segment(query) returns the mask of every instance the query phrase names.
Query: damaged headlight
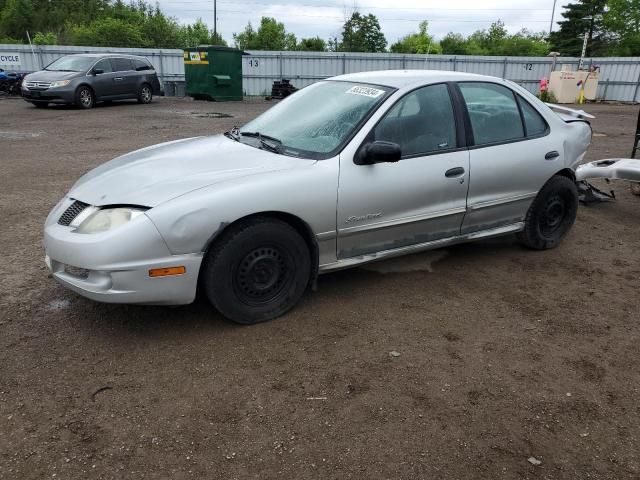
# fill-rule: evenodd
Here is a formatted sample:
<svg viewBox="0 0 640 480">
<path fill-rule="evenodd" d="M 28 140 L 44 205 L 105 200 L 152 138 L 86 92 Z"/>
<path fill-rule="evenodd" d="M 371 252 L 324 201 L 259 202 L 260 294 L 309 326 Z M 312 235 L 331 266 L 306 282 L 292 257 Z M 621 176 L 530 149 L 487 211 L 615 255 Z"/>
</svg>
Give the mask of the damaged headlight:
<svg viewBox="0 0 640 480">
<path fill-rule="evenodd" d="M 74 232 L 84 234 L 92 234 L 105 232 L 111 230 L 127 223 L 138 216 L 143 214 L 145 210 L 143 209 L 128 207 L 117 207 L 113 208 L 98 209 L 92 213 L 81 222 Z"/>
</svg>

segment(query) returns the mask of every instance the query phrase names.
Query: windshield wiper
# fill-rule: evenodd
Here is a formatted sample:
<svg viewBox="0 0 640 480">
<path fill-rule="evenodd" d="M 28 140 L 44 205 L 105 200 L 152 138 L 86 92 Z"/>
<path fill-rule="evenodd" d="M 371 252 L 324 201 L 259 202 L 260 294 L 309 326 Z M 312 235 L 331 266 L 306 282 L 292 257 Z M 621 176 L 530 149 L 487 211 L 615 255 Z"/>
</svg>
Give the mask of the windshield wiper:
<svg viewBox="0 0 640 480">
<path fill-rule="evenodd" d="M 281 152 L 282 141 L 274 137 L 264 135 L 259 132 L 240 132 L 241 136 L 253 137 L 258 139 L 263 149 L 276 153 L 280 154 Z M 272 143 L 269 143 L 269 141 L 276 142 L 277 145 L 273 145 Z"/>
<path fill-rule="evenodd" d="M 238 126 L 234 126 L 232 129 L 224 133 L 225 136 L 234 140 L 235 141 L 240 142 L 240 138 Z"/>
</svg>

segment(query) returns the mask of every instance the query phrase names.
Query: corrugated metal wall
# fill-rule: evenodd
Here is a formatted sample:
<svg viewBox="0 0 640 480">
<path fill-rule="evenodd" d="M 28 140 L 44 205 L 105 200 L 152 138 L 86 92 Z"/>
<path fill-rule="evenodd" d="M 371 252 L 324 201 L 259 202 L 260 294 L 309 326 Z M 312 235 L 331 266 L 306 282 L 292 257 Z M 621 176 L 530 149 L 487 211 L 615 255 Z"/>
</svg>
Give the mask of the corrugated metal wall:
<svg viewBox="0 0 640 480">
<path fill-rule="evenodd" d="M 249 51 L 243 58 L 243 84 L 246 95 L 269 95 L 274 79 L 289 78 L 298 89 L 321 79 L 345 73 L 392 69 L 425 69 L 458 71 L 496 76 L 512 80 L 535 92 L 541 78 L 548 77 L 552 67 L 552 59 L 547 57 L 490 57 L 472 56 L 376 54 L 354 53 Z M 21 54 L 21 66 L 6 68 L 25 72 L 38 70 L 60 56 L 71 53 L 94 52 L 128 53 L 147 57 L 156 67 L 169 95 L 181 95 L 184 91 L 184 73 L 182 51 L 178 49 L 139 49 L 63 46 L 35 46 L 33 53 L 29 45 L 0 45 L 0 53 L 16 52 Z M 585 65 L 599 65 L 601 70 L 598 99 L 630 102 L 639 100 L 640 74 L 640 57 L 624 57 L 586 58 Z M 578 65 L 578 58 L 558 58 L 555 68 L 560 69 L 563 64 Z"/>
</svg>

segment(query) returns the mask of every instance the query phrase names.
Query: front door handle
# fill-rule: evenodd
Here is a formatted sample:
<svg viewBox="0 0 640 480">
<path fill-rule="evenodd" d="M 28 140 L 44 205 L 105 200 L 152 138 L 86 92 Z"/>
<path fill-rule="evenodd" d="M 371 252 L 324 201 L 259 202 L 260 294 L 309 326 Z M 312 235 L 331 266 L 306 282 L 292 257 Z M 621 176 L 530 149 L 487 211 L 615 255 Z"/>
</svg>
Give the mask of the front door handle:
<svg viewBox="0 0 640 480">
<path fill-rule="evenodd" d="M 116 77 L 115 76 L 114 81 L 122 81 L 123 79 L 123 77 Z"/>
<path fill-rule="evenodd" d="M 458 177 L 464 174 L 466 170 L 462 167 L 456 167 L 450 169 L 445 172 L 445 177 L 450 178 Z"/>
<path fill-rule="evenodd" d="M 554 160 L 554 159 L 559 157 L 560 156 L 559 152 L 554 150 L 549 152 L 545 155 L 545 160 Z"/>
</svg>

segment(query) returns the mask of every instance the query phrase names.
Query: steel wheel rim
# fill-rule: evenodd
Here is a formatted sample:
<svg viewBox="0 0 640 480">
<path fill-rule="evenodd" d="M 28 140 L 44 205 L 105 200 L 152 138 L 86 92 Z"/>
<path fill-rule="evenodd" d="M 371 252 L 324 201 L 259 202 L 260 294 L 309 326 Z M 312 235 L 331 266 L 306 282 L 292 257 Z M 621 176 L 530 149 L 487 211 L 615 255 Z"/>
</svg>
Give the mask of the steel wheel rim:
<svg viewBox="0 0 640 480">
<path fill-rule="evenodd" d="M 543 236 L 549 237 L 559 230 L 563 224 L 568 210 L 566 203 L 560 196 L 553 196 L 546 204 L 543 213 L 540 219 L 540 229 Z"/>
<path fill-rule="evenodd" d="M 233 286 L 239 300 L 250 306 L 263 306 L 278 298 L 286 289 L 293 278 L 293 264 L 289 255 L 277 246 L 265 246 L 254 249 L 244 256 L 237 266 L 233 274 Z"/>
</svg>

